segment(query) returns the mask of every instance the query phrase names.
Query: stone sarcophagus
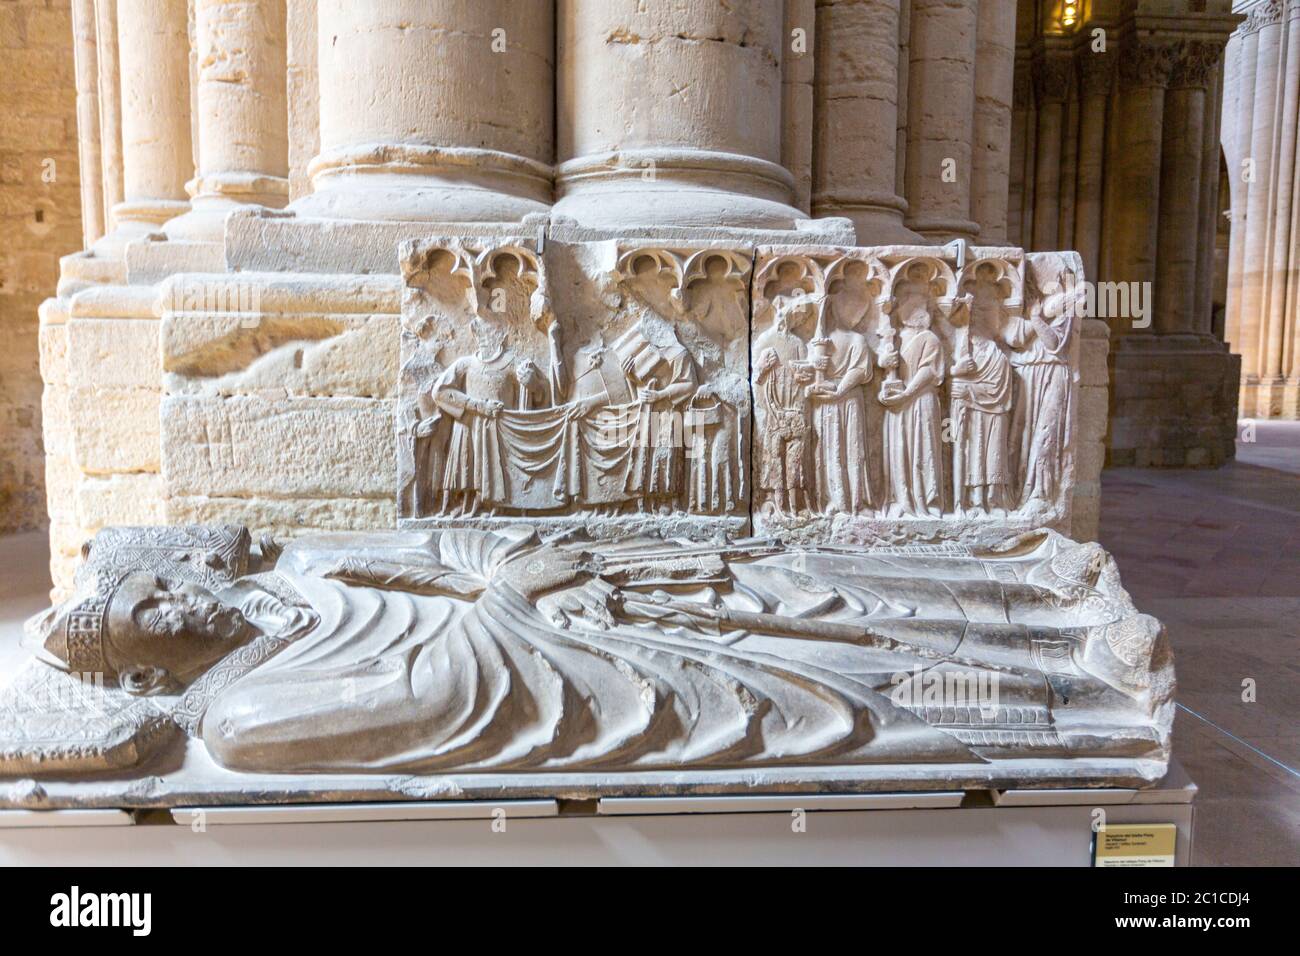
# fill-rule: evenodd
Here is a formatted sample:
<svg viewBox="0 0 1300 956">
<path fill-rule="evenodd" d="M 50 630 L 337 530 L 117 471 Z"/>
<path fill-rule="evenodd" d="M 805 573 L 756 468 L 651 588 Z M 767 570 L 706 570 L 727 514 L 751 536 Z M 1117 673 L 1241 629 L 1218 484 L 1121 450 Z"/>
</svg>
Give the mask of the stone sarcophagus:
<svg viewBox="0 0 1300 956">
<path fill-rule="evenodd" d="M 1134 607 L 1102 548 L 1067 538 L 1078 396 L 1077 257 L 1000 248 L 756 246 L 721 242 L 571 241 L 526 236 L 414 240 L 401 246 L 400 368 L 391 404 L 397 527 L 281 538 L 210 525 L 109 529 L 87 546 L 73 597 L 29 622 L 30 664 L 0 696 L 0 801 L 17 806 L 146 806 L 277 801 L 1146 784 L 1165 774 L 1172 718 L 1173 666 L 1163 627 Z"/>
</svg>

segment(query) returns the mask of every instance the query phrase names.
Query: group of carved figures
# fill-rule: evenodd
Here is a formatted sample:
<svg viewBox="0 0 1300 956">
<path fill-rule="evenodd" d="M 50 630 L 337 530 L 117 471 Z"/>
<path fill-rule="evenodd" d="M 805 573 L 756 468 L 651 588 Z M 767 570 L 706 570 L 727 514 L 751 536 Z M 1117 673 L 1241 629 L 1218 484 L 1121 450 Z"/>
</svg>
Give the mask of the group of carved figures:
<svg viewBox="0 0 1300 956">
<path fill-rule="evenodd" d="M 505 329 L 479 318 L 472 321 L 477 349 L 452 361 L 425 391 L 425 405 L 433 411 L 414 424 L 418 512 L 455 517 L 532 514 L 579 508 L 612 515 L 623 512 L 729 514 L 742 503 L 737 409 L 714 391 L 668 323 L 646 318 L 609 343 L 600 338 L 577 350 L 570 365 L 565 363 L 560 326 L 553 316 L 547 327 L 549 366 L 545 371 L 512 348 Z"/>
<path fill-rule="evenodd" d="M 947 317 L 952 336 L 948 342 L 933 329 L 933 299 L 924 291 L 901 291 L 892 304 L 899 328 L 887 327 L 874 348 L 854 318 L 842 321 L 821 297 L 797 291 L 772 300 L 772 325 L 754 340 L 753 359 L 760 509 L 781 514 L 821 513 L 908 517 L 939 517 L 946 513 L 1003 516 L 1034 501 L 1054 502 L 1060 488 L 1071 424 L 1070 312 L 1058 287 L 1048 288 L 1043 308 L 1033 310 L 1027 318 L 1006 314 L 999 302 L 984 303 L 971 294 L 956 298 Z M 792 328 L 821 308 L 828 317 L 807 340 Z"/>
<path fill-rule="evenodd" d="M 733 515 L 749 510 L 751 476 L 754 512 L 769 518 L 847 515 L 881 519 L 992 516 L 1059 502 L 1071 437 L 1073 287 L 1062 264 L 1050 262 L 1043 276 L 1004 260 L 980 260 L 956 276 L 936 259 L 915 259 L 872 274 L 868 299 L 845 300 L 838 265 L 867 268 L 863 261 L 846 259 L 805 282 L 785 285 L 757 303 L 748 370 L 714 369 L 707 374 L 674 318 L 650 308 L 614 332 L 598 332 L 582 347 L 566 352 L 563 329 L 542 292 L 534 293 L 529 323 L 519 331 L 482 313 L 470 322 L 475 346 L 419 377 L 403 424 L 413 461 L 412 515 L 459 518 L 561 514 Z M 750 402 L 755 411 L 752 476 L 747 452 Z"/>
</svg>

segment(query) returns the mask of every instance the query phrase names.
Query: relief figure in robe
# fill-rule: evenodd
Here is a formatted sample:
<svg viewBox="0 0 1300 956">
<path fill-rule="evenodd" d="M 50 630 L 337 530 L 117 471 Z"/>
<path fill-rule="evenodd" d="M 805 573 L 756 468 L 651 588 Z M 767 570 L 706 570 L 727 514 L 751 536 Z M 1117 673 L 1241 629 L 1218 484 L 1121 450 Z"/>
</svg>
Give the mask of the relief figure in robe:
<svg viewBox="0 0 1300 956">
<path fill-rule="evenodd" d="M 456 516 L 474 516 L 484 506 L 491 512 L 514 505 L 506 461 L 509 450 L 497 422 L 504 409 L 527 409 L 545 405 L 548 399 L 546 382 L 537 366 L 529 359 L 520 359 L 508 348 L 506 331 L 478 318 L 471 323 L 478 344 L 475 353 L 455 359 L 435 382 L 431 394 L 439 412 L 417 425 L 417 436 L 435 433 L 444 415 L 452 420 L 441 484 L 442 498 L 441 513 Z"/>
<path fill-rule="evenodd" d="M 811 301 L 805 296 L 776 296 L 773 302 L 773 325 L 755 340 L 753 346 L 754 391 L 757 414 L 757 442 L 760 459 L 759 485 L 766 493 L 767 500 L 778 511 L 793 515 L 809 508 L 811 483 L 808 468 L 810 429 L 808 402 L 808 388 L 814 377 L 804 341 L 790 329 L 791 318 L 812 308 Z"/>
<path fill-rule="evenodd" d="M 960 346 L 951 373 L 951 414 L 953 422 L 953 475 L 955 506 L 959 514 L 968 511 L 1002 516 L 1015 505 L 1010 499 L 1010 470 L 1008 460 L 1008 444 L 1014 380 L 1010 360 L 992 336 L 993 330 L 986 326 L 986 317 L 972 313 L 964 344 Z"/>
<path fill-rule="evenodd" d="M 1011 317 L 1003 335 L 1011 350 L 1011 361 L 1016 377 L 1016 395 L 1012 415 L 1010 447 L 1015 467 L 1013 491 L 1021 508 L 1033 501 L 1053 502 L 1059 494 L 1064 465 L 1064 456 L 1071 443 L 1071 399 L 1072 387 L 1069 353 L 1075 304 L 1072 291 L 1063 290 L 1062 281 L 1067 274 L 1059 260 L 1053 257 L 1033 263 L 1027 276 L 1031 294 L 1029 318 Z"/>
<path fill-rule="evenodd" d="M 740 497 L 738 464 L 740 459 L 739 422 L 735 407 L 721 398 L 713 385 L 706 383 L 699 386 L 687 404 L 683 418 L 688 456 L 688 477 L 689 485 L 687 509 L 695 514 L 731 514 L 736 510 Z"/>
<path fill-rule="evenodd" d="M 638 405 L 638 428 L 635 436 L 627 489 L 636 497 L 639 511 L 664 515 L 684 507 L 686 500 L 686 470 L 684 410 L 696 390 L 698 380 L 694 359 L 667 328 L 645 340 L 623 360 L 622 369 L 636 390 Z"/>
<path fill-rule="evenodd" d="M 944 375 L 943 343 L 931 329 L 929 295 L 919 290 L 908 290 L 899 295 L 897 314 L 901 325 L 900 344 L 881 357 L 882 366 L 888 368 L 896 364 L 899 381 L 881 389 L 879 400 L 885 407 L 883 451 L 888 487 L 888 513 L 890 517 L 912 516 L 939 517 L 944 509 L 940 389 Z"/>
<path fill-rule="evenodd" d="M 826 514 L 863 514 L 876 506 L 876 494 L 871 485 L 865 387 L 872 378 L 875 355 L 866 338 L 852 318 L 836 316 L 832 303 L 826 303 L 832 326 L 819 353 L 810 360 L 817 377 L 809 389 L 812 413 L 817 509 Z"/>
</svg>

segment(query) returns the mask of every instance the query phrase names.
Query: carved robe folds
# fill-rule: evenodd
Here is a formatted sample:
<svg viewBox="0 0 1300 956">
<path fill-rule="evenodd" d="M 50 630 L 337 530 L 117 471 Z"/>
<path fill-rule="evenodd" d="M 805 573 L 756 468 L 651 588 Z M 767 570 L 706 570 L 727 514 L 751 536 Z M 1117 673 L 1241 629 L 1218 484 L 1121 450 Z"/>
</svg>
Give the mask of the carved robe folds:
<svg viewBox="0 0 1300 956">
<path fill-rule="evenodd" d="M 963 375 L 954 370 L 951 383 L 954 437 L 953 442 L 953 471 L 956 505 L 960 508 L 1010 508 L 1009 493 L 1008 442 L 1014 383 L 1011 362 L 995 343 L 985 338 L 971 343 L 969 359 L 971 370 Z"/>
<path fill-rule="evenodd" d="M 1072 377 L 1068 359 L 1071 340 L 1071 316 L 1066 314 L 1053 321 L 1014 319 L 1007 330 L 1006 339 L 1013 350 L 1011 360 L 1016 372 L 1019 393 L 1012 422 L 1012 449 L 1015 455 L 1017 488 L 1022 506 L 1034 501 L 1051 501 L 1059 495 L 1065 451 L 1070 447 L 1073 422 L 1072 397 Z"/>
<path fill-rule="evenodd" d="M 457 796 L 548 790 L 600 794 L 613 789 L 787 786 L 810 778 L 849 788 L 932 786 L 946 781 L 1141 782 L 1163 773 L 1172 708 L 1167 640 L 1156 621 L 1135 611 L 1102 549 L 1043 531 L 1006 542 L 998 552 L 790 550 L 757 541 L 689 547 L 660 539 L 546 543 L 526 524 L 497 530 L 467 528 L 309 536 L 252 557 L 244 529 L 114 529 L 94 542 L 74 600 L 32 620 L 27 640 L 36 654 L 16 691 L 0 690 L 0 774 L 27 773 L 65 745 L 40 793 L 57 801 L 130 798 L 144 805 L 192 804 L 196 787 L 217 802 L 298 795 L 312 800 L 414 795 L 432 786 Z M 108 683 L 75 740 L 68 736 L 78 710 L 52 722 L 32 688 L 58 680 L 88 651 L 106 661 Z M 134 681 L 154 681 L 149 719 L 127 707 Z M 151 764 L 179 737 L 191 740 L 181 766 Z M 111 751 L 119 773 L 107 779 L 66 780 L 103 766 Z M 142 789 L 129 776 L 158 772 Z M 947 697 L 935 705 L 934 678 Z"/>
<path fill-rule="evenodd" d="M 944 376 L 943 350 L 939 337 L 922 328 L 909 337 L 906 332 L 899 350 L 899 369 L 904 397 L 885 411 L 884 451 L 886 471 L 889 477 L 891 514 L 938 517 L 944 507 L 942 468 L 943 449 L 938 388 Z"/>
<path fill-rule="evenodd" d="M 870 452 L 866 388 L 872 377 L 874 356 L 865 335 L 837 328 L 829 337 L 826 393 L 814 398 L 813 417 L 816 451 L 817 507 L 828 513 L 864 514 L 876 504 L 868 460 Z"/>
</svg>

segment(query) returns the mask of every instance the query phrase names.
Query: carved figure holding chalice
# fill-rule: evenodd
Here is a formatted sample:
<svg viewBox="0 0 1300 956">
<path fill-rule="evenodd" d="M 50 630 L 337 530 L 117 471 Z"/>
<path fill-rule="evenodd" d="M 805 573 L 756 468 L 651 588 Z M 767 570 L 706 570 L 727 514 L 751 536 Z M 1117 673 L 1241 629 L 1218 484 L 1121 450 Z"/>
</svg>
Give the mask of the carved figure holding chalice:
<svg viewBox="0 0 1300 956">
<path fill-rule="evenodd" d="M 884 445 L 890 516 L 940 517 L 944 507 L 941 456 L 942 442 L 939 388 L 944 376 L 943 349 L 940 338 L 931 330 L 930 293 L 922 262 L 913 266 L 896 300 L 896 312 L 901 326 L 899 347 L 881 359 L 887 369 L 896 366 L 900 380 L 884 382 L 878 399 L 885 407 Z"/>
</svg>

